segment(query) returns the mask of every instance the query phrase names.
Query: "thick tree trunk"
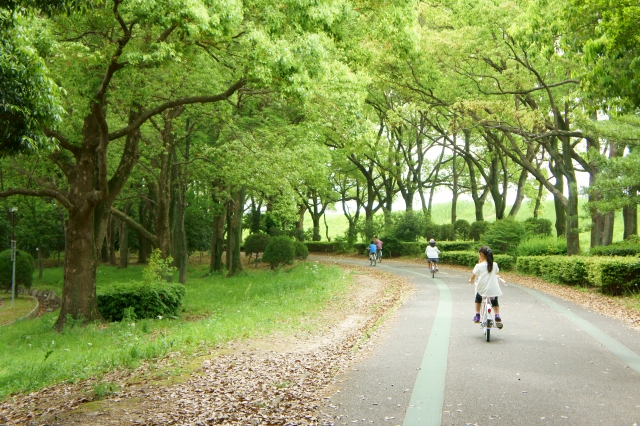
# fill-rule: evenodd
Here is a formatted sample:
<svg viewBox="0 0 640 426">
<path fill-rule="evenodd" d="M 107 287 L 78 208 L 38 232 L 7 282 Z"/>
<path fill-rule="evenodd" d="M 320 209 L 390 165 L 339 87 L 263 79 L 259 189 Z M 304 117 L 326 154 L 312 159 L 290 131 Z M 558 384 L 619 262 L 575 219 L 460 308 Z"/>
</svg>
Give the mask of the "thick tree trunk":
<svg viewBox="0 0 640 426">
<path fill-rule="evenodd" d="M 240 247 L 242 240 L 242 218 L 244 209 L 245 195 L 245 188 L 243 187 L 236 191 L 233 203 L 233 213 L 229 225 L 228 236 L 229 234 L 227 252 L 231 254 L 229 261 L 227 278 L 242 272 L 241 255 Z"/>
<path fill-rule="evenodd" d="M 623 225 L 624 223 L 623 238 L 626 240 L 633 236 L 638 236 L 638 215 L 637 204 L 626 206 L 623 207 Z"/>
<path fill-rule="evenodd" d="M 566 232 L 566 213 L 565 208 L 559 195 L 554 194 L 554 205 L 556 220 L 555 224 L 556 232 L 558 237 L 565 236 Z M 558 172 L 552 171 L 554 174 L 556 182 L 555 182 L 554 186 L 558 191 L 561 195 L 564 191 L 564 179 L 562 175 Z"/>
<path fill-rule="evenodd" d="M 307 207 L 304 205 L 299 205 L 298 216 L 298 220 L 296 224 L 296 228 L 300 230 L 304 230 L 304 217 L 307 210 Z"/>
<path fill-rule="evenodd" d="M 224 241 L 224 230 L 226 211 L 221 204 L 218 209 L 214 209 L 212 229 L 213 229 L 212 236 L 210 268 L 210 271 L 215 272 L 219 272 L 223 270 L 223 265 L 222 260 Z"/>
<path fill-rule="evenodd" d="M 603 219 L 603 224 L 601 245 L 606 246 L 612 244 L 613 240 L 613 236 L 615 217 L 615 212 L 612 211 L 602 215 Z"/>
<path fill-rule="evenodd" d="M 313 233 L 312 240 L 315 241 L 319 241 L 321 240 L 320 229 L 320 215 L 316 213 L 311 214 L 313 226 Z"/>
<path fill-rule="evenodd" d="M 89 322 L 103 319 L 97 307 L 96 289 L 97 253 L 95 245 L 93 214 L 87 212 L 83 209 L 71 209 L 69 213 L 69 222 L 66 235 L 67 245 L 65 250 L 63 292 L 61 309 L 55 327 L 59 332 L 63 329 L 66 319 L 70 317 L 77 321 L 84 322 Z"/>
</svg>

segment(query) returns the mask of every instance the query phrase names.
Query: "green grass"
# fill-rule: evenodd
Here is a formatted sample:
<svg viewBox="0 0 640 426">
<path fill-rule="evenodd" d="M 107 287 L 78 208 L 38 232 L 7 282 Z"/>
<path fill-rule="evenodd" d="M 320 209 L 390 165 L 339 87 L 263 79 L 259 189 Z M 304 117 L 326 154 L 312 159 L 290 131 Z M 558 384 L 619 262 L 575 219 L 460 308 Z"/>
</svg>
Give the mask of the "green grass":
<svg viewBox="0 0 640 426">
<path fill-rule="evenodd" d="M 11 293 L 0 295 L 1 304 L 0 305 L 0 326 L 6 324 L 10 323 L 24 317 L 32 311 L 36 306 L 36 300 L 30 297 L 19 295 L 15 297 L 13 308 L 11 305 Z"/>
<path fill-rule="evenodd" d="M 93 324 L 83 327 L 72 324 L 59 334 L 52 330 L 57 314 L 51 313 L 37 319 L 21 321 L 0 329 L 0 399 L 17 392 L 25 392 L 63 381 L 75 381 L 92 377 L 99 377 L 105 372 L 119 368 L 135 368 L 143 360 L 161 357 L 169 352 L 178 351 L 183 355 L 204 355 L 208 349 L 232 340 L 264 336 L 274 332 L 290 332 L 316 329 L 322 325 L 316 313 L 341 295 L 352 282 L 340 269 L 311 263 L 302 263 L 292 268 L 276 272 L 248 269 L 246 274 L 228 279 L 218 275 L 205 277 L 206 267 L 190 268 L 184 311 L 181 319 L 144 320 L 129 323 Z M 98 287 L 123 279 L 139 279 L 143 268 L 134 267 L 124 271 L 102 265 L 98 280 Z M 33 284 L 57 288 L 60 270 L 47 269 L 41 282 Z M 106 394 L 112 390 L 106 385 L 96 387 L 96 394 Z"/>
</svg>

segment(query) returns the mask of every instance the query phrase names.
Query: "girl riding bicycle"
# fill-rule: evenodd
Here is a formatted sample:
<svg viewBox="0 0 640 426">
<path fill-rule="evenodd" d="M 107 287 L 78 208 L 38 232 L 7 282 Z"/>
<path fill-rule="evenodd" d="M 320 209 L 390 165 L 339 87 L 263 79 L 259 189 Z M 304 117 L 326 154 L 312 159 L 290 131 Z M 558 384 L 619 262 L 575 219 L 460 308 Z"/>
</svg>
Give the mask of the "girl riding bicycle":
<svg viewBox="0 0 640 426">
<path fill-rule="evenodd" d="M 473 320 L 476 324 L 480 322 L 480 311 L 483 297 L 487 297 L 491 298 L 491 304 L 495 313 L 495 321 L 498 328 L 502 328 L 502 323 L 499 311 L 499 307 L 498 296 L 502 295 L 497 274 L 499 271 L 498 264 L 493 261 L 493 253 L 489 247 L 483 245 L 478 252 L 479 262 L 475 266 L 469 283 L 476 283 L 476 288 L 475 307 L 476 313 Z"/>
<path fill-rule="evenodd" d="M 428 263 L 430 271 L 434 265 L 437 272 L 438 270 L 438 262 L 440 250 L 437 248 L 435 240 L 431 239 L 425 250 L 425 253 Z"/>
</svg>

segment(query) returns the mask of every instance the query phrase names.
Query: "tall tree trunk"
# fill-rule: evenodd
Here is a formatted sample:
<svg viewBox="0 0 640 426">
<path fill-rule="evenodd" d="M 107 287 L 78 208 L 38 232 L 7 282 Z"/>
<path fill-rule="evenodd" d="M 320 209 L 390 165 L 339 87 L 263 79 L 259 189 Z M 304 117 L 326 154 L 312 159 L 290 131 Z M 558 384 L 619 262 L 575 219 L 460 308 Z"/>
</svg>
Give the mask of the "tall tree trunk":
<svg viewBox="0 0 640 426">
<path fill-rule="evenodd" d="M 119 225 L 119 234 L 120 250 L 119 269 L 124 269 L 128 267 L 129 247 L 128 240 L 128 225 L 123 220 L 118 221 Z M 131 207 L 131 203 L 127 203 L 124 208 L 123 212 L 128 215 Z"/>
<path fill-rule="evenodd" d="M 567 254 L 570 255 L 580 255 L 579 227 L 579 217 L 578 202 L 579 196 L 577 180 L 576 181 L 574 173 L 569 172 L 565 174 L 568 182 L 568 204 L 566 207 L 566 226 Z"/>
<path fill-rule="evenodd" d="M 151 243 L 138 232 L 139 248 L 137 264 L 144 264 L 148 263 L 149 255 L 151 251 Z M 140 201 L 139 208 L 139 220 L 141 225 L 146 229 L 151 229 L 151 222 L 149 218 L 150 205 L 149 201 L 145 199 Z"/>
<path fill-rule="evenodd" d="M 542 183 L 539 183 L 539 186 L 535 201 L 533 212 L 533 216 L 534 218 L 538 218 L 540 214 L 543 191 L 544 187 Z"/>
<path fill-rule="evenodd" d="M 557 194 L 553 194 L 554 200 L 554 207 L 556 219 L 555 225 L 556 231 L 558 237 L 562 236 L 566 236 L 566 213 L 565 208 L 559 195 Z M 560 171 L 558 167 L 555 166 L 553 162 L 550 162 L 550 168 L 555 178 L 554 186 L 557 190 L 559 194 L 564 193 L 564 178 Z"/>
<path fill-rule="evenodd" d="M 116 248 L 115 241 L 116 234 L 115 223 L 113 216 L 109 214 L 108 223 L 108 233 L 107 237 L 109 253 L 109 262 L 111 266 L 117 266 Z"/>
<path fill-rule="evenodd" d="M 625 206 L 623 208 L 623 225 L 624 223 L 623 238 L 626 240 L 633 236 L 638 236 L 638 213 L 637 204 Z M 637 194 L 638 189 L 635 189 Z"/>
<path fill-rule="evenodd" d="M 214 206 L 213 212 L 212 235 L 210 269 L 211 272 L 221 272 L 223 269 L 222 259 L 224 242 L 224 230 L 226 214 L 226 210 L 223 203 L 219 203 Z"/>
<path fill-rule="evenodd" d="M 520 175 L 518 182 L 517 190 L 516 199 L 508 215 L 510 217 L 515 218 L 520 208 L 525 197 L 524 189 L 528 175 L 528 172 L 523 168 Z"/>
<path fill-rule="evenodd" d="M 615 212 L 611 211 L 613 212 L 608 212 L 601 216 L 604 218 L 603 223 L 601 244 L 605 246 L 612 244 L 613 240 L 613 236 L 615 216 Z"/>
<path fill-rule="evenodd" d="M 304 204 L 300 204 L 299 206 L 298 213 L 298 220 L 296 224 L 296 228 L 300 230 L 304 230 L 304 219 L 307 208 Z"/>
<path fill-rule="evenodd" d="M 229 259 L 227 278 L 242 272 L 241 255 L 240 247 L 242 240 L 242 218 L 244 210 L 245 194 L 245 188 L 243 187 L 236 190 L 233 202 L 233 214 L 230 221 L 228 229 L 228 245 L 227 249 L 228 253 L 232 253 Z"/>
</svg>

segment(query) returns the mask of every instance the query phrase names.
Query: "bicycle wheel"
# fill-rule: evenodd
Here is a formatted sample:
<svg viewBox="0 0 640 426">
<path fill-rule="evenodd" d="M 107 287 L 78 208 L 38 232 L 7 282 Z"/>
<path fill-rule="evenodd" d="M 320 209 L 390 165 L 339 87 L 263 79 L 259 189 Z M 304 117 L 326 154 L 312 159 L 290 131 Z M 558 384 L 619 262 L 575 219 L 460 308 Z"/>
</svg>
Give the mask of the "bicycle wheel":
<svg viewBox="0 0 640 426">
<path fill-rule="evenodd" d="M 486 342 L 489 342 L 490 340 L 490 328 L 487 328 L 486 331 Z"/>
<path fill-rule="evenodd" d="M 432 278 L 435 278 L 435 267 L 433 267 L 431 268 L 432 272 Z"/>
</svg>

